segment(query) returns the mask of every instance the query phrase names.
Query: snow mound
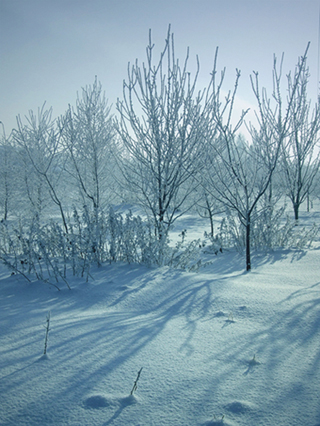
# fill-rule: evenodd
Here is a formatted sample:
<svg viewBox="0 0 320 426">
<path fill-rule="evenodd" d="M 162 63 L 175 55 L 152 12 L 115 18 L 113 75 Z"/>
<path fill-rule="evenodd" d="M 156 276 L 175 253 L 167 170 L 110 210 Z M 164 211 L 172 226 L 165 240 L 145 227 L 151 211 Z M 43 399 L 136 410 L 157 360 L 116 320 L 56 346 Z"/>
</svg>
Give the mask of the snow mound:
<svg viewBox="0 0 320 426">
<path fill-rule="evenodd" d="M 107 407 L 111 405 L 114 405 L 114 400 L 111 398 L 101 395 L 95 395 L 88 397 L 84 402 L 85 407 L 94 409 L 98 409 Z"/>
<path fill-rule="evenodd" d="M 117 397 L 110 395 L 97 394 L 87 397 L 84 401 L 84 407 L 91 409 L 99 409 L 107 407 L 118 406 L 123 407 L 123 408 L 127 406 L 132 405 L 138 402 L 138 400 L 135 395 L 131 395 L 123 397 Z"/>
<path fill-rule="evenodd" d="M 46 361 L 50 360 L 49 356 L 47 355 L 49 354 L 44 354 L 37 360 L 38 362 L 42 361 Z"/>
<path fill-rule="evenodd" d="M 227 419 L 224 417 L 223 417 L 219 419 L 210 420 L 202 424 L 204 425 L 201 426 L 236 426 L 236 423 L 235 423 L 229 419 Z"/>
<path fill-rule="evenodd" d="M 234 414 L 244 414 L 254 409 L 254 405 L 252 403 L 245 401 L 233 401 L 233 402 L 226 404 L 225 409 L 230 412 Z"/>
</svg>

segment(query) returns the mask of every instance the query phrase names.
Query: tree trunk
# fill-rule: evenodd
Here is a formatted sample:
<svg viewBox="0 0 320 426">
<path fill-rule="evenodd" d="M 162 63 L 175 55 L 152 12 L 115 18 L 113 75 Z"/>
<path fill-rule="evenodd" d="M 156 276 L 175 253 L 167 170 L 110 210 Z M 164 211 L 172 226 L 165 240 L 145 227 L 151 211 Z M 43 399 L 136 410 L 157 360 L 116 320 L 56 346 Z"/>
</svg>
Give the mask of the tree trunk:
<svg viewBox="0 0 320 426">
<path fill-rule="evenodd" d="M 6 221 L 8 217 L 9 201 L 9 186 L 7 178 L 7 174 L 6 172 L 5 179 L 5 192 L 4 209 L 4 221 Z"/>
<path fill-rule="evenodd" d="M 250 215 L 247 216 L 246 229 L 246 270 L 249 271 L 251 270 L 251 259 L 250 240 L 250 236 L 251 226 Z"/>
<path fill-rule="evenodd" d="M 205 193 L 206 203 L 206 204 L 209 216 L 210 224 L 210 235 L 213 239 L 214 234 L 213 217 L 212 211 L 211 208 L 207 195 Z"/>
<path fill-rule="evenodd" d="M 8 217 L 8 202 L 7 198 L 5 198 L 4 209 L 4 215 L 3 220 L 6 221 Z"/>
<path fill-rule="evenodd" d="M 163 200 L 160 195 L 158 199 L 159 213 L 159 218 L 157 226 L 158 226 L 158 237 L 159 241 L 161 241 L 163 237 L 163 228 L 164 224 L 165 210 L 163 207 Z"/>
<path fill-rule="evenodd" d="M 211 210 L 209 210 L 210 227 L 210 235 L 213 239 L 214 235 L 214 232 L 213 217 Z"/>
<path fill-rule="evenodd" d="M 295 221 L 298 221 L 299 217 L 299 203 L 294 203 L 293 205 L 294 211 Z"/>
</svg>

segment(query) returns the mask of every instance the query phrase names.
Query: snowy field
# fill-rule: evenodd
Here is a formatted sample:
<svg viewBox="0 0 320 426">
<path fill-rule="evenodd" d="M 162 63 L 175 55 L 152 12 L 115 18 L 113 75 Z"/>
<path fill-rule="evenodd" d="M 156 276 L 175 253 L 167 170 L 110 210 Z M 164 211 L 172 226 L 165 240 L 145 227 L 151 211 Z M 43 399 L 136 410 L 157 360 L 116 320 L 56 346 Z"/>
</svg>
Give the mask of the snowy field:
<svg viewBox="0 0 320 426">
<path fill-rule="evenodd" d="M 313 248 L 303 251 L 277 250 L 267 255 L 253 255 L 253 270 L 246 274 L 244 257 L 234 252 L 225 252 L 214 257 L 211 265 L 195 273 L 166 268 L 150 269 L 140 265 L 113 264 L 92 270 L 92 279 L 87 283 L 79 279 L 70 279 L 71 291 L 61 284 L 61 292 L 41 282 L 28 283 L 23 277 L 11 276 L 4 266 L 0 265 L 0 426 L 212 426 L 216 425 L 245 426 L 320 426 L 320 253 L 317 242 Z M 201 223 L 190 216 L 180 221 L 179 227 L 188 229 L 189 236 L 202 235 Z M 51 314 L 47 356 L 43 356 L 46 319 L 49 310 Z M 316 218 L 316 213 L 303 214 L 304 224 Z M 141 367 L 141 373 L 135 392 L 130 395 Z"/>
</svg>

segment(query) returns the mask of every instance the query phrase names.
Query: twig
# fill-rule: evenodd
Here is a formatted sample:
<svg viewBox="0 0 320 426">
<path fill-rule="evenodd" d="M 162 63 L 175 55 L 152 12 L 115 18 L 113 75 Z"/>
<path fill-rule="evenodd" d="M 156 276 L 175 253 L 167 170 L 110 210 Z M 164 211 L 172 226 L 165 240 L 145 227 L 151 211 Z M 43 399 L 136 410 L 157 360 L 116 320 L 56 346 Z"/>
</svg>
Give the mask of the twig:
<svg viewBox="0 0 320 426">
<path fill-rule="evenodd" d="M 141 372 L 143 368 L 142 366 L 141 368 L 138 372 L 137 377 L 135 381 L 132 389 L 130 395 L 134 395 L 132 394 L 136 391 L 137 387 L 137 384 L 139 380 Z"/>
<path fill-rule="evenodd" d="M 46 321 L 47 322 L 46 327 L 45 343 L 44 346 L 44 355 L 45 355 L 47 351 L 48 335 L 48 334 L 50 330 L 50 312 L 49 310 Z"/>
</svg>

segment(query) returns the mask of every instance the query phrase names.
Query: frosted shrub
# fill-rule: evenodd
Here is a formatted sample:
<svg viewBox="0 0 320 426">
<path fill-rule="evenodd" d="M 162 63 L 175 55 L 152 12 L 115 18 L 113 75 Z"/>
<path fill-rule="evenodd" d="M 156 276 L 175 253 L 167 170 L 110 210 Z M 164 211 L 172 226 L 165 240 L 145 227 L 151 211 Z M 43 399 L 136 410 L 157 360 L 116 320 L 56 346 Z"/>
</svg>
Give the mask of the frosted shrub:
<svg viewBox="0 0 320 426">
<path fill-rule="evenodd" d="M 148 230 L 144 225 L 140 216 L 134 217 L 131 211 L 127 213 L 125 219 L 123 223 L 122 242 L 122 252 L 123 260 L 129 263 L 137 262 L 142 263 L 143 261 L 143 252 L 145 248 L 145 242 L 148 237 Z"/>
<path fill-rule="evenodd" d="M 142 225 L 142 221 L 140 217 L 134 217 L 131 211 L 126 214 L 125 219 L 123 217 L 120 213 L 116 213 L 111 207 L 108 216 L 108 225 L 107 238 L 109 249 L 109 253 L 110 261 L 122 261 L 130 263 L 141 263 L 141 241 L 143 241 L 146 235 Z"/>
<path fill-rule="evenodd" d="M 154 227 L 151 222 L 147 222 L 145 228 L 145 237 L 142 241 L 140 238 L 141 262 L 149 266 L 161 266 L 165 265 L 167 261 L 166 256 L 169 249 L 169 244 L 168 237 L 165 233 L 161 239 L 157 238 L 154 232 Z"/>
<path fill-rule="evenodd" d="M 23 224 L 20 220 L 17 227 L 10 227 L 5 223 L 1 224 L 0 258 L 11 270 L 22 275 L 28 279 L 27 275 L 35 275 L 37 279 L 51 284 L 58 288 L 57 283 L 62 280 L 70 288 L 65 276 L 63 264 L 61 261 L 63 248 L 58 243 L 56 229 L 49 225 L 40 226 L 39 218 L 36 214 L 30 222 Z"/>
<path fill-rule="evenodd" d="M 109 251 L 110 261 L 116 261 L 120 255 L 120 239 L 122 232 L 122 215 L 116 214 L 112 208 L 110 208 L 108 217 L 109 227 L 108 231 L 109 237 Z"/>
<path fill-rule="evenodd" d="M 164 254 L 169 246 L 166 238 L 159 240 L 153 232 L 153 225 L 147 221 L 143 222 L 140 216 L 134 216 L 130 210 L 124 217 L 120 213 L 116 213 L 113 209 L 109 209 L 107 239 L 109 250 L 110 261 L 122 261 L 130 263 L 141 263 L 150 266 L 156 265 L 158 266 L 163 264 Z"/>
<path fill-rule="evenodd" d="M 72 224 L 70 224 L 70 233 L 66 234 L 62 227 L 58 223 L 51 221 L 47 224 L 41 226 L 37 214 L 30 222 L 26 222 L 19 221 L 18 226 L 9 226 L 5 223 L 1 223 L 0 234 L 0 251 L 2 260 L 12 270 L 25 276 L 30 275 L 35 275 L 37 279 L 47 282 L 49 282 L 57 287 L 56 283 L 63 281 L 69 287 L 67 280 L 67 270 L 71 264 L 73 275 L 80 275 L 89 274 L 90 265 L 94 258 L 91 237 L 91 230 L 88 224 L 78 217 L 76 212 L 74 212 L 74 219 Z"/>
<path fill-rule="evenodd" d="M 263 210 L 257 214 L 253 215 L 251 226 L 251 247 L 258 250 L 264 250 L 280 248 L 295 248 L 302 249 L 311 245 L 319 231 L 319 227 L 314 225 L 309 229 L 303 228 L 301 229 L 296 226 L 296 222 L 284 217 L 285 207 L 278 209 L 274 209 L 270 207 Z M 245 227 L 236 218 L 229 214 L 222 220 L 218 231 L 214 237 L 210 237 L 210 243 L 212 251 L 216 252 L 219 247 L 224 248 L 234 248 L 241 253 L 245 250 Z"/>
<path fill-rule="evenodd" d="M 69 226 L 70 230 L 68 237 L 68 250 L 74 276 L 75 275 L 85 276 L 87 280 L 90 273 L 90 267 L 92 263 L 96 263 L 99 267 L 106 259 L 106 246 L 105 242 L 106 224 L 105 218 L 103 212 L 96 211 L 92 212 L 85 205 L 81 214 L 74 207 L 72 221 Z"/>
<path fill-rule="evenodd" d="M 310 246 L 314 240 L 319 230 L 318 226 L 314 225 L 309 230 L 305 228 L 300 229 L 296 226 L 296 222 L 291 220 L 288 216 L 284 216 L 285 211 L 285 207 L 275 210 L 271 208 L 263 210 L 256 219 L 253 227 L 252 228 L 252 244 L 254 248 L 259 249 L 292 248 L 302 249 Z"/>
<path fill-rule="evenodd" d="M 70 288 L 67 279 L 68 270 L 75 275 L 89 279 L 92 264 L 100 265 L 106 262 L 117 262 L 138 263 L 150 266 L 169 266 L 189 270 L 198 270 L 200 266 L 204 266 L 201 260 L 203 253 L 217 254 L 228 248 L 235 248 L 241 252 L 245 247 L 245 228 L 236 218 L 229 214 L 222 221 L 215 236 L 189 242 L 185 241 L 185 232 L 181 234 L 181 240 L 172 247 L 166 234 L 160 239 L 155 233 L 152 222 L 143 221 L 140 216 L 134 216 L 131 211 L 124 215 L 110 209 L 107 213 L 91 211 L 85 207 L 80 214 L 75 208 L 68 224 L 67 234 L 61 224 L 52 221 L 41 226 L 39 218 L 36 214 L 31 220 L 10 225 L 5 221 L 0 224 L 0 258 L 13 272 L 21 274 L 30 282 L 29 275 L 58 287 L 58 283 L 63 282 Z M 301 249 L 310 245 L 319 231 L 319 227 L 315 225 L 308 229 L 298 227 L 288 219 L 284 222 L 282 209 L 276 211 L 266 210 L 256 216 L 252 228 L 251 242 L 254 249 L 271 249 L 280 247 Z"/>
<path fill-rule="evenodd" d="M 71 263 L 72 267 L 73 275 L 77 275 L 80 274 L 83 278 L 85 271 L 88 277 L 90 264 L 88 261 L 87 251 L 88 249 L 89 241 L 85 239 L 85 235 L 84 224 L 79 215 L 77 210 L 74 208 L 73 215 L 73 220 L 69 227 L 70 231 L 68 237 L 68 249 Z"/>
<path fill-rule="evenodd" d="M 234 248 L 241 253 L 245 248 L 245 229 L 237 219 L 229 213 L 227 213 L 226 217 L 222 219 L 222 220 L 215 236 L 210 238 L 212 249 L 215 253 L 219 250 L 223 248 Z"/>
<path fill-rule="evenodd" d="M 91 264 L 95 263 L 99 265 L 105 262 L 116 262 L 141 263 L 152 264 L 156 263 L 158 254 L 157 250 L 152 250 L 155 242 L 155 237 L 151 237 L 148 223 L 144 223 L 140 216 L 133 216 L 132 212 L 129 212 L 125 215 L 115 212 L 113 208 L 108 209 L 107 214 L 94 212 L 89 212 L 85 207 L 83 213 L 79 215 L 78 210 L 74 209 L 72 223 L 70 223 L 70 232 L 68 236 L 68 249 L 70 253 L 70 259 L 74 274 L 79 274 L 88 276 Z"/>
<path fill-rule="evenodd" d="M 107 241 L 109 248 L 110 261 L 122 261 L 130 263 L 140 263 L 149 266 L 161 266 L 168 265 L 174 267 L 185 269 L 193 268 L 198 264 L 200 251 L 199 246 L 200 241 L 193 241 L 189 243 L 185 243 L 184 238 L 173 248 L 169 246 L 169 240 L 166 234 L 160 239 L 155 235 L 153 223 L 147 221 L 143 222 L 140 216 L 134 216 L 130 211 L 124 216 L 110 208 L 108 217 L 107 236 Z"/>
<path fill-rule="evenodd" d="M 315 224 L 309 229 L 305 228 L 301 228 L 301 229 L 296 226 L 296 222 L 291 220 L 287 217 L 284 225 L 280 228 L 278 233 L 274 235 L 274 243 L 273 247 L 295 248 L 298 249 L 309 248 L 315 239 L 319 232 L 319 226 Z"/>
<path fill-rule="evenodd" d="M 181 237 L 181 241 L 177 242 L 174 248 L 167 247 L 166 264 L 173 267 L 187 270 L 192 271 L 198 270 L 202 264 L 200 257 L 203 248 L 200 239 L 196 240 L 186 243 L 185 238 L 186 231 L 185 230 Z"/>
<path fill-rule="evenodd" d="M 260 212 L 260 214 L 256 215 L 254 223 L 251 230 L 252 236 L 252 246 L 257 249 L 266 248 L 273 248 L 277 246 L 283 246 L 278 242 L 282 239 L 286 240 L 285 233 L 287 233 L 283 230 L 281 225 L 285 208 L 285 207 L 275 210 L 272 206 L 268 206 Z"/>
<path fill-rule="evenodd" d="M 140 216 L 133 216 L 131 211 L 126 214 L 125 220 L 123 221 L 122 238 L 122 251 L 123 260 L 130 263 L 136 262 L 141 263 L 148 263 L 150 259 L 148 261 L 146 254 L 147 247 L 153 243 L 156 238 L 151 236 L 149 232 L 149 228 L 148 223 L 143 223 L 143 222 Z"/>
<path fill-rule="evenodd" d="M 7 223 L 5 221 L 1 221 L 0 226 L 0 258 L 3 263 L 14 273 L 18 273 L 22 275 L 29 281 L 30 281 L 25 273 L 25 259 L 20 259 L 19 252 L 19 243 L 17 247 L 17 242 L 20 243 L 15 236 L 10 234 Z"/>
</svg>

